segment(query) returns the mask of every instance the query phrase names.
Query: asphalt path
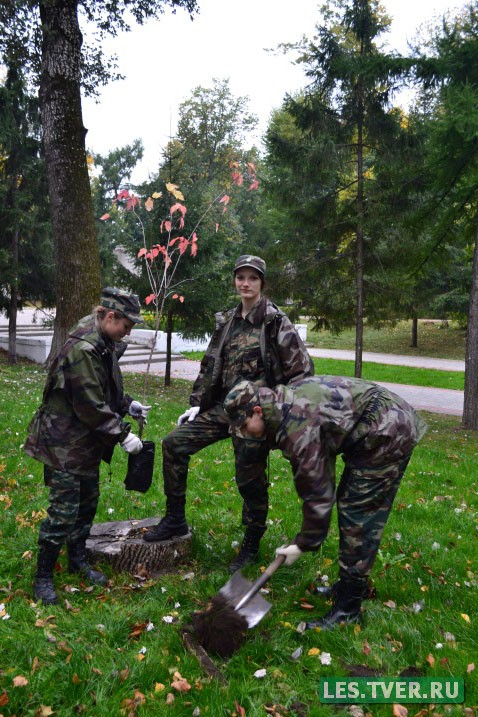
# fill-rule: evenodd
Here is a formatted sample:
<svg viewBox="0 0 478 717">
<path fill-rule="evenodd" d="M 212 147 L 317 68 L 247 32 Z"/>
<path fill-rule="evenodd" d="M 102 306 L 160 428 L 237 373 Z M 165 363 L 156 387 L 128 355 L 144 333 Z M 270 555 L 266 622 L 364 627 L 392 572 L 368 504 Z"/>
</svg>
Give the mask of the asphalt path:
<svg viewBox="0 0 478 717">
<path fill-rule="evenodd" d="M 418 410 L 459 416 L 463 415 L 463 406 L 464 396 L 463 391 L 383 382 L 376 382 L 402 397 Z M 415 366 L 423 368 L 432 368 L 440 370 L 459 371 L 464 370 L 464 361 L 455 361 L 440 359 L 394 355 L 364 352 L 363 361 L 372 361 L 377 363 L 394 365 Z M 199 361 L 175 358 L 171 364 L 171 378 L 181 378 L 187 380 L 194 381 L 199 371 Z M 355 352 L 329 349 L 320 349 L 308 348 L 310 355 L 316 357 L 353 360 Z M 128 350 L 120 363 L 123 372 L 145 372 L 147 365 L 140 360 L 134 363 L 128 363 Z M 164 376 L 164 359 L 151 364 L 150 371 L 156 375 Z"/>
</svg>

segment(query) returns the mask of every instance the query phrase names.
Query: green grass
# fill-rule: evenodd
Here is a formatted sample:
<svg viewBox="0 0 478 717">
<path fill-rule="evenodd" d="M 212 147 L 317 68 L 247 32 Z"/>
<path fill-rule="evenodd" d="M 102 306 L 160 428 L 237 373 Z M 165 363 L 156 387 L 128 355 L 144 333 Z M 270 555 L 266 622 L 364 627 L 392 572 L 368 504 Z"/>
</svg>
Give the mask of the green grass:
<svg viewBox="0 0 478 717">
<path fill-rule="evenodd" d="M 228 682 L 223 686 L 206 676 L 196 658 L 185 650 L 178 630 L 194 609 L 201 609 L 229 578 L 227 566 L 234 552 L 231 542 L 241 540 L 240 502 L 233 478 L 233 455 L 229 440 L 208 448 L 192 458 L 188 487 L 188 519 L 194 531 L 192 560 L 174 572 L 143 581 L 128 574 L 113 574 L 109 566 L 103 566 L 111 580 L 109 588 L 90 590 L 65 569 L 65 555 L 61 556 L 62 571 L 55 576 L 61 605 L 44 607 L 32 603 L 31 590 L 38 530 L 48 502 L 40 465 L 22 453 L 26 427 L 40 399 L 45 373 L 25 363 L 13 369 L 0 364 L 0 501 L 2 508 L 0 551 L 0 601 L 11 618 L 0 620 L 0 714 L 11 717 L 53 714 L 58 717 L 82 714 L 93 717 L 149 715 L 232 717 L 244 709 L 247 717 L 276 713 L 282 716 L 333 717 L 344 709 L 318 705 L 317 692 L 320 677 L 348 675 L 359 667 L 391 678 L 412 667 L 425 676 L 460 677 L 465 678 L 465 705 L 473 709 L 478 703 L 477 671 L 466 672 L 476 660 L 476 616 L 478 611 L 477 498 L 478 434 L 462 430 L 457 418 L 427 414 L 430 430 L 416 450 L 398 494 L 373 573 L 378 598 L 367 602 L 362 628 L 351 626 L 329 632 L 297 632 L 297 625 L 310 615 L 321 615 L 328 607 L 310 593 L 310 587 L 323 576 L 336 577 L 338 540 L 335 518 L 328 538 L 319 551 L 276 573 L 268 585 L 271 611 L 249 634 L 245 644 L 228 662 L 215 661 Z M 116 448 L 111 481 L 102 469 L 100 506 L 95 522 L 159 516 L 164 510 L 158 450 L 155 482 L 147 495 L 125 492 L 126 455 Z M 300 505 L 291 479 L 289 465 L 277 451 L 271 454 L 269 528 L 261 544 L 261 566 L 273 560 L 275 547 L 292 539 L 300 527 Z M 158 442 L 170 430 L 186 405 L 191 383 L 176 380 L 166 392 L 160 379 L 152 377 L 147 402 L 153 404 L 145 436 Z M 171 687 L 175 670 L 188 680 L 193 689 L 183 695 Z M 126 374 L 126 390 L 141 397 L 142 378 Z M 462 715 L 462 706 L 438 706 L 429 713 L 437 716 Z M 391 705 L 368 705 L 374 717 L 390 716 Z M 331 653 L 332 665 L 321 665 L 319 654 Z M 259 574 L 259 564 L 246 570 L 251 580 Z M 266 668 L 265 679 L 254 678 L 255 670 Z M 409 705 L 411 716 L 427 705 Z M 29 681 L 25 686 L 13 686 L 19 676 Z M 166 707 L 166 694 L 175 694 L 174 703 Z M 313 611 L 301 608 L 302 599 L 313 605 Z M 173 625 L 162 621 L 168 614 L 175 618 Z M 297 660 L 290 656 L 300 647 L 303 651 Z M 193 580 L 182 580 L 184 574 L 193 572 Z M 133 628 L 140 625 L 138 638 L 132 636 Z M 155 628 L 149 631 L 144 628 L 151 621 Z"/>
<path fill-rule="evenodd" d="M 384 326 L 378 330 L 365 325 L 364 330 L 363 350 L 367 351 L 385 353 L 463 360 L 465 355 L 466 331 L 450 323 L 445 325 L 441 322 L 419 321 L 418 338 L 418 348 L 410 347 L 411 339 L 411 321 L 402 321 L 393 326 Z M 355 331 L 351 329 L 345 330 L 338 336 L 326 331 L 314 332 L 309 324 L 307 336 L 308 341 L 313 347 L 355 350 Z"/>
</svg>

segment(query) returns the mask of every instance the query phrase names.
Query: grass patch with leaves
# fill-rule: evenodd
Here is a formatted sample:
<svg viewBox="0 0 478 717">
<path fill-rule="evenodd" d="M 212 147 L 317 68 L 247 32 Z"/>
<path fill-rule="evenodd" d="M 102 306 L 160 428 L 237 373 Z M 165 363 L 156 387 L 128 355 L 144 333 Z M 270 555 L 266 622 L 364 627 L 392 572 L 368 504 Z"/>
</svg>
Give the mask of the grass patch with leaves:
<svg viewBox="0 0 478 717">
<path fill-rule="evenodd" d="M 461 430 L 457 418 L 427 414 L 429 432 L 416 450 L 396 500 L 373 574 L 377 598 L 367 602 L 362 626 L 349 626 L 329 632 L 297 632 L 297 626 L 311 615 L 321 615 L 328 607 L 310 592 L 313 584 L 327 575 L 332 581 L 337 573 L 338 538 L 335 520 L 323 548 L 275 574 L 268 586 L 272 610 L 250 633 L 244 646 L 227 662 L 215 661 L 227 679 L 226 686 L 205 675 L 196 659 L 183 648 L 178 627 L 229 579 L 227 567 L 234 552 L 232 542 L 241 540 L 241 504 L 233 477 L 233 454 L 229 440 L 204 450 L 191 459 L 188 489 L 188 519 L 194 530 L 193 560 L 178 571 L 142 581 L 104 566 L 110 580 L 108 588 L 89 588 L 76 576 L 67 574 L 64 553 L 55 578 L 61 605 L 45 607 L 33 604 L 31 590 L 39 525 L 47 508 L 47 492 L 42 483 L 42 467 L 22 453 L 26 427 L 39 402 L 46 374 L 26 363 L 14 368 L 0 365 L 2 441 L 0 461 L 0 502 L 2 506 L 0 580 L 1 614 L 0 715 L 70 717 L 76 713 L 96 717 L 156 715 L 230 717 L 234 715 L 331 716 L 346 710 L 318 703 L 319 678 L 361 673 L 394 677 L 411 668 L 424 676 L 464 677 L 466 707 L 478 705 L 476 661 L 476 617 L 478 609 L 477 493 L 478 434 Z M 288 464 L 276 450 L 271 454 L 269 528 L 261 544 L 260 564 L 246 570 L 252 580 L 274 557 L 274 548 L 292 539 L 300 527 L 301 511 Z M 158 449 L 155 482 L 147 495 L 125 492 L 126 455 L 117 447 L 113 461 L 113 479 L 103 467 L 98 522 L 160 516 L 164 510 Z M 145 435 L 159 444 L 186 406 L 191 384 L 178 380 L 166 391 L 161 380 L 152 376 L 146 401 L 153 404 Z M 410 714 L 462 715 L 462 706 L 445 706 L 409 705 Z M 125 375 L 126 390 L 141 398 L 142 376 Z M 371 715 L 392 715 L 392 705 L 368 705 Z M 177 671 L 192 688 L 184 692 L 176 675 Z M 266 670 L 264 678 L 254 676 L 257 670 Z"/>
</svg>

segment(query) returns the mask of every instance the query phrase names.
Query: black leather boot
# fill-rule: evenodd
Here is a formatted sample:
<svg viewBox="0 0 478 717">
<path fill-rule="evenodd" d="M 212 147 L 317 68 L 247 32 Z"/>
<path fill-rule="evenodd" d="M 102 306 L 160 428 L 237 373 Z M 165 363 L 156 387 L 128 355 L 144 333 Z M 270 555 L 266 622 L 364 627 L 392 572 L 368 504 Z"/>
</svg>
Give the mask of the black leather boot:
<svg viewBox="0 0 478 717">
<path fill-rule="evenodd" d="M 247 527 L 245 533 L 239 552 L 229 566 L 230 573 L 233 573 L 243 568 L 243 567 L 256 561 L 259 551 L 260 541 L 266 529 Z"/>
<path fill-rule="evenodd" d="M 337 591 L 338 585 L 338 581 L 330 586 L 320 585 L 315 587 L 313 591 L 314 594 L 319 596 L 325 599 L 334 599 Z"/>
<path fill-rule="evenodd" d="M 37 570 L 33 587 L 34 597 L 36 601 L 41 600 L 44 605 L 58 604 L 58 598 L 54 589 L 53 578 L 53 571 L 61 549 L 61 545 L 50 544 L 46 544 L 39 547 L 39 551 L 37 561 Z"/>
<path fill-rule="evenodd" d="M 79 573 L 87 580 L 92 583 L 102 585 L 107 584 L 107 577 L 100 571 L 93 569 L 89 563 L 87 558 L 87 554 L 85 544 L 80 542 L 81 543 L 76 543 L 68 544 L 68 571 L 71 573 Z"/>
<path fill-rule="evenodd" d="M 156 542 L 165 541 L 175 537 L 180 537 L 188 534 L 189 528 L 186 521 L 185 512 L 185 505 L 177 505 L 171 506 L 167 500 L 166 515 L 161 519 L 160 523 L 143 534 L 143 539 L 148 542 Z"/>
<path fill-rule="evenodd" d="M 366 597 L 368 590 L 367 578 L 356 578 L 342 577 L 335 586 L 334 604 L 330 611 L 321 618 L 306 623 L 306 629 L 312 629 L 317 627 L 323 630 L 333 628 L 335 625 L 343 623 L 356 623 L 360 622 L 362 601 Z"/>
</svg>

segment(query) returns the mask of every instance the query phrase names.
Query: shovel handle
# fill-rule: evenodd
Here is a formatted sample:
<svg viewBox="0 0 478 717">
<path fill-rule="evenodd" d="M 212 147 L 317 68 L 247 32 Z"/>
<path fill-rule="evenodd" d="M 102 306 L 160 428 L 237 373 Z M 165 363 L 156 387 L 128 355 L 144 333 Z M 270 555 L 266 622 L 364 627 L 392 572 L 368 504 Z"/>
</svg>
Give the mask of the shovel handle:
<svg viewBox="0 0 478 717">
<path fill-rule="evenodd" d="M 278 555 L 275 559 L 256 580 L 251 586 L 249 590 L 244 594 L 240 600 L 235 606 L 235 610 L 237 611 L 242 607 L 255 595 L 259 592 L 259 591 L 276 571 L 284 562 L 286 558 L 284 555 Z"/>
</svg>

